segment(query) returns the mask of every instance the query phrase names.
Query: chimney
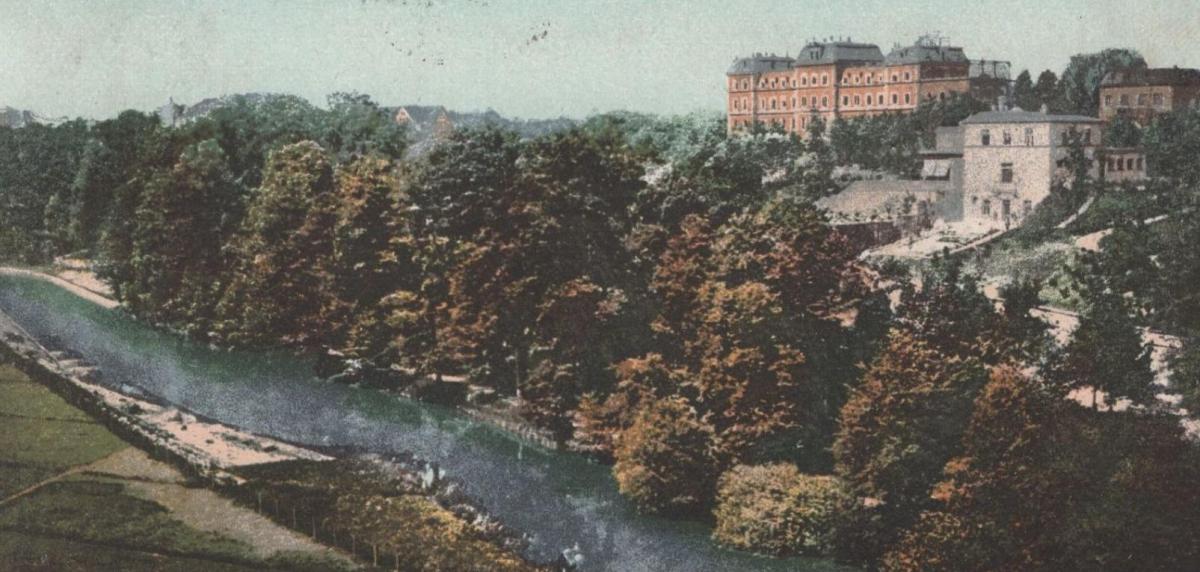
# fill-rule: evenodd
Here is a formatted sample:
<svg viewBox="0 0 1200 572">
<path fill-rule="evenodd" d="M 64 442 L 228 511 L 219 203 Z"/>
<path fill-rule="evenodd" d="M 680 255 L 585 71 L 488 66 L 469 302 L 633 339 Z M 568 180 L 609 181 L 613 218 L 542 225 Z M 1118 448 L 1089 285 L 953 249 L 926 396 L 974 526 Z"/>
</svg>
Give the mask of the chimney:
<svg viewBox="0 0 1200 572">
<path fill-rule="evenodd" d="M 1040 113 L 1043 115 L 1047 115 L 1048 113 L 1048 105 L 1044 103 L 1043 103 L 1040 109 Z"/>
</svg>

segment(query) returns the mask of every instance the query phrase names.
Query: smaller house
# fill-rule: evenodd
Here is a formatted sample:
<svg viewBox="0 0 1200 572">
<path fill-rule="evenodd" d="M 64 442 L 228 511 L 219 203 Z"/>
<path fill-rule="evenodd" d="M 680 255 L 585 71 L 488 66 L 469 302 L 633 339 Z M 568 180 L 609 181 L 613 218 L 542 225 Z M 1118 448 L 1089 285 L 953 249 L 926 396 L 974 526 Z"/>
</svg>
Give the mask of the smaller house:
<svg viewBox="0 0 1200 572">
<path fill-rule="evenodd" d="M 1126 117 L 1143 126 L 1148 125 L 1159 115 L 1182 109 L 1200 107 L 1200 69 L 1174 68 L 1134 69 L 1110 72 L 1102 79 L 1100 93 L 1100 117 L 1107 123 L 1119 117 Z"/>
<path fill-rule="evenodd" d="M 1101 177 L 1107 182 L 1117 183 L 1132 182 L 1139 182 L 1147 180 L 1145 153 L 1139 148 L 1107 148 L 1103 151 L 1100 163 Z"/>
</svg>

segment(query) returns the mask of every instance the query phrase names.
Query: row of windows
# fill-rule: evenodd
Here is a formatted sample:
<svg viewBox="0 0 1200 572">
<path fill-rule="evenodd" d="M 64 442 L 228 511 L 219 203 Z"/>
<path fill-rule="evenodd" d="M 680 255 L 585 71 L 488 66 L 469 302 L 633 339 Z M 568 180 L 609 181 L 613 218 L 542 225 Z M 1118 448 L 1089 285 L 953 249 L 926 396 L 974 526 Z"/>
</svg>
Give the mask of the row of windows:
<svg viewBox="0 0 1200 572">
<path fill-rule="evenodd" d="M 1001 214 L 1007 218 L 1013 216 L 1011 201 L 1008 199 L 1002 199 L 1000 212 L 993 212 L 991 199 L 984 199 L 981 204 L 978 196 L 972 196 L 972 205 L 977 207 L 982 215 L 996 218 Z M 1024 200 L 1022 205 L 1023 209 L 1023 215 L 1028 216 L 1032 211 L 1032 200 Z"/>
<path fill-rule="evenodd" d="M 885 74 L 859 73 L 853 74 L 847 73 L 842 76 L 841 84 L 845 85 L 865 83 L 865 85 L 872 85 L 873 81 L 881 85 L 885 80 Z M 890 82 L 895 83 L 899 82 L 900 74 L 896 73 L 892 73 Z M 911 72 L 907 71 L 903 73 L 904 82 L 911 81 L 912 77 Z"/>
<path fill-rule="evenodd" d="M 1136 106 L 1145 106 L 1152 105 L 1156 107 L 1161 107 L 1165 105 L 1165 98 L 1163 94 L 1159 93 L 1150 94 L 1144 93 L 1136 95 Z M 1115 102 L 1119 102 L 1119 106 L 1129 106 L 1133 100 L 1130 94 L 1121 94 L 1117 99 L 1111 93 L 1104 96 L 1104 105 L 1107 107 L 1113 107 Z"/>
<path fill-rule="evenodd" d="M 803 75 L 790 81 L 786 78 L 761 78 L 758 83 L 758 89 L 794 88 L 810 86 L 825 86 L 829 84 L 829 75 L 824 73 L 819 75 L 815 74 Z M 841 79 L 842 85 L 881 84 L 885 83 L 885 74 L 859 73 L 854 74 L 844 73 Z M 739 82 L 733 79 L 732 89 L 750 90 L 750 80 L 744 79 Z M 912 81 L 912 72 L 906 70 L 902 75 L 904 82 Z M 898 83 L 901 77 L 900 73 L 891 73 L 891 83 Z"/>
<path fill-rule="evenodd" d="M 1106 161 L 1107 172 L 1120 171 L 1144 171 L 1144 160 L 1142 157 L 1132 158 L 1120 158 L 1108 157 Z"/>
<path fill-rule="evenodd" d="M 862 106 L 865 100 L 865 106 L 869 107 L 886 105 L 885 95 L 881 93 L 876 96 L 871 94 L 866 95 L 865 97 L 858 95 L 851 96 L 847 95 L 842 95 L 842 107 L 848 107 L 854 106 L 857 107 Z M 899 105 L 900 99 L 900 94 L 893 93 L 891 96 L 891 105 Z M 903 96 L 903 101 L 906 106 L 912 104 L 912 95 L 906 92 Z"/>
<path fill-rule="evenodd" d="M 789 80 L 785 78 L 763 78 L 759 80 L 758 87 L 760 89 L 789 88 L 787 87 L 796 88 L 806 86 L 818 86 L 818 77 L 822 86 L 829 84 L 829 78 L 828 74 L 822 74 L 818 76 L 814 74 L 802 76 L 798 79 L 792 78 L 789 85 Z M 750 82 L 747 78 L 740 81 L 740 89 L 745 90 L 750 89 Z M 736 90 L 739 86 L 739 82 L 735 79 L 732 87 Z"/>
<path fill-rule="evenodd" d="M 827 109 L 829 106 L 829 97 L 825 96 L 820 99 L 820 104 L 818 107 L 818 100 L 815 96 L 810 99 L 806 96 L 793 96 L 791 99 L 791 109 L 807 109 L 812 108 Z M 759 109 L 766 110 L 789 110 L 787 98 L 762 98 L 759 102 Z M 747 98 L 734 99 L 733 105 L 734 111 L 750 111 L 750 100 Z"/>
<path fill-rule="evenodd" d="M 1036 144 L 1036 140 L 1033 128 L 1024 128 L 1024 145 L 1028 146 L 1032 146 Z M 992 137 L 991 130 L 987 129 L 982 129 L 980 135 L 980 145 L 989 147 L 992 143 Z M 1002 144 L 1006 146 L 1013 145 L 1013 133 L 1009 130 L 1002 130 Z M 1086 129 L 1081 132 L 1083 142 L 1086 144 L 1092 144 L 1092 129 Z M 1062 134 L 1062 145 L 1070 145 L 1070 132 L 1065 130 Z"/>
</svg>

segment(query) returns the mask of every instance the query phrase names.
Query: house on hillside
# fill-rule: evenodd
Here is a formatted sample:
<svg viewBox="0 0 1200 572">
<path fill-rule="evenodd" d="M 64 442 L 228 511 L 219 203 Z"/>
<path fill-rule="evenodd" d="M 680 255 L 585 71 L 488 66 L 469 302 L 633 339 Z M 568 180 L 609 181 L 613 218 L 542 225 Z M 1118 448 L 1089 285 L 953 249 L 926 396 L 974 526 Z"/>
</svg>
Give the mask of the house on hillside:
<svg viewBox="0 0 1200 572">
<path fill-rule="evenodd" d="M 964 137 L 963 150 L 964 171 L 963 194 L 964 218 L 968 221 L 1006 228 L 1020 223 L 1050 193 L 1056 178 L 1064 175 L 1060 170 L 1068 152 L 1072 133 L 1078 133 L 1088 158 L 1095 158 L 1101 141 L 1103 124 L 1099 118 L 1073 115 L 1061 115 L 1012 109 L 1005 111 L 991 111 L 974 114 L 961 122 Z M 1093 176 L 1099 176 L 1098 166 L 1093 164 Z"/>
<path fill-rule="evenodd" d="M 1100 117 L 1107 123 L 1118 117 L 1128 117 L 1141 126 L 1149 125 L 1158 115 L 1188 108 L 1200 108 L 1200 70 L 1179 68 L 1155 68 L 1126 70 L 1110 72 L 1102 79 L 1100 93 Z"/>
<path fill-rule="evenodd" d="M 393 117 L 396 123 L 407 127 L 412 134 L 421 139 L 430 138 L 439 141 L 447 140 L 455 129 L 455 125 L 445 108 L 441 106 L 423 106 L 412 105 L 398 107 Z"/>
</svg>

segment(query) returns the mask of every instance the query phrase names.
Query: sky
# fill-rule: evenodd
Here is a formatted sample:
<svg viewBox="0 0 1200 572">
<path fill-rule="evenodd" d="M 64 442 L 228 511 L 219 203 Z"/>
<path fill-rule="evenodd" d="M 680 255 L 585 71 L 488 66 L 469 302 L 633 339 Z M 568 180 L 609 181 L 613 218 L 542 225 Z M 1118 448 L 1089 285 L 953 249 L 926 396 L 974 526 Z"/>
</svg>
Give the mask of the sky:
<svg viewBox="0 0 1200 572">
<path fill-rule="evenodd" d="M 842 37 L 879 44 L 885 52 L 896 43 L 911 43 L 921 34 L 938 31 L 971 57 L 1010 60 L 1015 70 L 1063 69 L 1071 55 L 1115 46 L 1138 49 L 1153 66 L 1200 67 L 1200 0 L 967 0 L 951 1 L 819 0 L 390 0 L 0 0 L 0 104 L 54 116 L 108 118 L 125 109 L 153 110 L 170 100 L 190 104 L 210 96 L 249 92 L 293 93 L 323 106 L 327 94 L 340 91 L 367 93 L 382 105 L 439 104 L 462 111 L 492 109 L 517 118 L 574 117 L 618 109 L 670 114 L 723 109 L 724 72 L 735 57 L 760 52 L 796 54 L 809 38 Z"/>
</svg>

